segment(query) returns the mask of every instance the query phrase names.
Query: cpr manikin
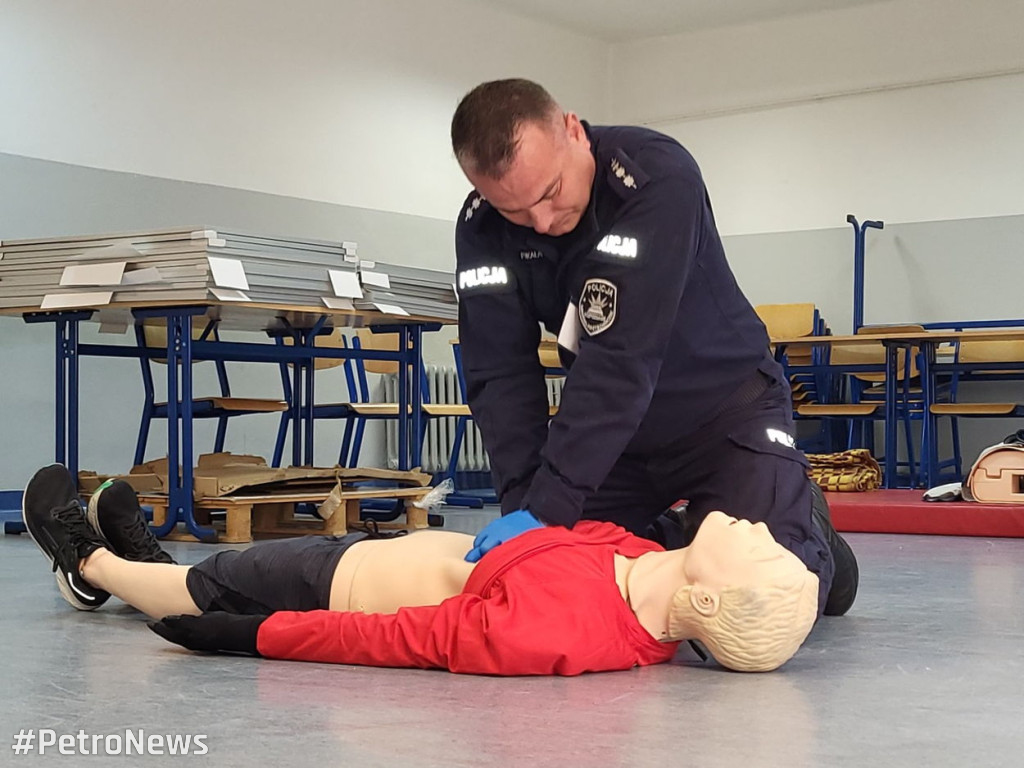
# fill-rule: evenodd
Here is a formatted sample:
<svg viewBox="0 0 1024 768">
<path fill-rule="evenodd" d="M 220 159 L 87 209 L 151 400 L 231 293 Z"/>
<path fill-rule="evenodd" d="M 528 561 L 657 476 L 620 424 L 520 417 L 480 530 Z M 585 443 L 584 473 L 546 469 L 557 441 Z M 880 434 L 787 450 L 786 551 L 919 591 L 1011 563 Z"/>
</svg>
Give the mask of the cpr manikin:
<svg viewBox="0 0 1024 768">
<path fill-rule="evenodd" d="M 575 674 L 626 669 L 670 661 L 682 639 L 700 640 L 722 666 L 741 671 L 775 670 L 795 653 L 815 622 L 818 610 L 818 578 L 795 556 L 775 541 L 766 526 L 711 512 L 688 547 L 669 551 L 612 523 L 582 520 L 572 527 L 540 526 L 494 547 L 473 564 L 464 560 L 474 537 L 447 531 L 424 531 L 397 538 L 374 538 L 364 532 L 338 537 L 309 536 L 261 543 L 244 550 L 222 550 L 191 566 L 175 564 L 147 529 L 133 489 L 119 480 L 93 494 L 88 520 L 69 472 L 61 465 L 41 468 L 26 488 L 23 514 L 29 533 L 51 562 L 63 598 L 80 610 L 98 609 L 112 594 L 157 620 L 150 626 L 164 638 L 192 650 L 251 654 L 276 659 L 397 667 L 441 668 L 460 673 L 503 675 Z"/>
<path fill-rule="evenodd" d="M 651 552 L 634 559 L 615 554 L 615 577 L 619 590 L 644 629 L 661 642 L 699 639 L 722 665 L 736 670 L 765 671 L 778 667 L 794 654 L 808 633 L 815 620 L 818 580 L 797 557 L 777 543 L 763 523 L 753 524 L 714 511 L 705 520 L 692 544 L 685 549 Z M 360 541 L 348 551 L 336 570 L 331 592 L 331 610 L 371 613 L 394 613 L 403 607 L 438 603 L 461 592 L 474 566 L 463 559 L 472 540 L 468 535 L 453 532 L 425 531 L 401 539 Z"/>
</svg>

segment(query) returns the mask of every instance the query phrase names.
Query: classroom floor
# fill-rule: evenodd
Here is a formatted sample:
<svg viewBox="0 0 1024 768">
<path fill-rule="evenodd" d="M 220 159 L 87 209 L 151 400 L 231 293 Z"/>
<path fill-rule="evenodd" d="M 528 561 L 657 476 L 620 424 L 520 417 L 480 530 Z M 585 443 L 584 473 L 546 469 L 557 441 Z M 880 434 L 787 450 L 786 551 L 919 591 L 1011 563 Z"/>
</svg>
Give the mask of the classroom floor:
<svg viewBox="0 0 1024 768">
<path fill-rule="evenodd" d="M 190 654 L 155 637 L 137 612 L 114 600 L 94 613 L 77 613 L 60 598 L 44 559 L 27 536 L 0 536 L 0 622 L 3 645 L 0 764 L 21 764 L 7 756 L 20 729 L 50 729 L 57 734 L 123 734 L 126 729 L 142 729 L 148 734 L 204 735 L 212 765 L 505 766 L 641 766 L 668 765 L 799 768 L 803 766 L 1020 766 L 1020 715 L 1024 707 L 1024 540 L 850 533 L 863 573 L 860 594 L 850 616 L 821 621 L 797 656 L 776 673 L 733 674 L 682 653 L 670 664 L 630 671 L 565 678 L 508 679 L 452 675 L 446 672 L 360 668 Z M 171 543 L 167 548 L 182 562 L 196 562 L 214 549 L 209 545 Z M 450 527 L 472 531 L 487 517 L 453 512 Z M 90 764 L 135 764 L 123 757 L 90 759 Z M 181 757 L 145 757 L 146 765 L 178 761 Z"/>
</svg>

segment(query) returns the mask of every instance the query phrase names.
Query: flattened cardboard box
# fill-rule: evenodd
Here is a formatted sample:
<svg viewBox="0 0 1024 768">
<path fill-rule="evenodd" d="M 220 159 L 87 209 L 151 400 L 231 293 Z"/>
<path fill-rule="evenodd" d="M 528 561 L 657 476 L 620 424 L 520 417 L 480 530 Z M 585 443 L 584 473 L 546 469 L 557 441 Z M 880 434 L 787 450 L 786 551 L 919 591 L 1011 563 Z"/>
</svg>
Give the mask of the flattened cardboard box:
<svg viewBox="0 0 1024 768">
<path fill-rule="evenodd" d="M 82 493 L 93 494 L 106 480 L 124 480 L 138 493 L 157 492 L 165 492 L 166 477 L 162 478 L 153 473 L 145 472 L 133 472 L 127 475 L 113 475 L 101 474 L 87 470 L 80 470 L 79 475 L 79 488 Z"/>
<path fill-rule="evenodd" d="M 269 467 L 263 457 L 225 453 L 201 455 L 194 471 L 194 499 L 233 495 L 243 490 L 252 493 L 269 494 L 275 492 L 329 492 L 339 481 L 343 483 L 374 479 L 391 480 L 400 485 L 423 487 L 430 483 L 430 475 L 416 471 L 397 471 L 363 468 Z M 135 467 L 132 471 L 156 476 L 161 480 L 162 492 L 167 492 L 168 471 L 166 457 Z"/>
</svg>

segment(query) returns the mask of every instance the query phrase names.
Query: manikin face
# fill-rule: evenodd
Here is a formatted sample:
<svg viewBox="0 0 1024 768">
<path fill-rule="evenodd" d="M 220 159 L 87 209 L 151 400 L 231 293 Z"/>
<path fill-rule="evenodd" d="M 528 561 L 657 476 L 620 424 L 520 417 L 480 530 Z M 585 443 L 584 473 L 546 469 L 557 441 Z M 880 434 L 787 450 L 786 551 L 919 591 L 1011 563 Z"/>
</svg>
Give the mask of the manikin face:
<svg viewBox="0 0 1024 768">
<path fill-rule="evenodd" d="M 520 128 L 518 150 L 506 174 L 499 181 L 464 169 L 465 173 L 478 192 L 505 218 L 515 224 L 532 228 L 539 233 L 554 236 L 567 234 L 577 226 L 588 205 L 595 171 L 594 158 L 590 151 L 590 144 L 582 125 L 574 113 L 565 113 L 552 122 L 526 123 Z"/>
<path fill-rule="evenodd" d="M 707 514 L 687 552 L 684 570 L 691 583 L 716 593 L 729 586 L 746 585 L 773 581 L 777 576 L 793 570 L 795 564 L 804 567 L 798 558 L 775 541 L 765 524 L 761 522 L 754 524 L 716 511 Z"/>
</svg>

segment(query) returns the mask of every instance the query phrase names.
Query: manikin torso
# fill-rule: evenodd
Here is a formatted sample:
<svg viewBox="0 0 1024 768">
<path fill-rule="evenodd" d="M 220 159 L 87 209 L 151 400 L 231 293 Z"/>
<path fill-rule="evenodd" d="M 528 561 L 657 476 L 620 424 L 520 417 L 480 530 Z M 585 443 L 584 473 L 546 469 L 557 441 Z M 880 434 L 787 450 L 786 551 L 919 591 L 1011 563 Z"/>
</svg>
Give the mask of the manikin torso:
<svg viewBox="0 0 1024 768">
<path fill-rule="evenodd" d="M 391 539 L 367 539 L 352 545 L 340 560 L 332 581 L 330 610 L 370 613 L 393 613 L 402 607 L 435 605 L 461 592 L 475 564 L 463 560 L 474 542 L 472 536 L 456 532 L 427 530 Z"/>
<path fill-rule="evenodd" d="M 395 613 L 399 608 L 425 605 L 436 605 L 462 591 L 475 565 L 464 560 L 474 541 L 471 535 L 448 531 L 420 531 L 408 536 L 391 539 L 367 539 L 352 545 L 341 559 L 333 577 L 330 601 L 330 610 L 370 613 Z M 645 601 L 635 610 L 643 626 L 656 638 L 665 638 L 667 615 L 664 604 Z M 637 559 L 614 554 L 615 578 L 623 599 L 630 603 L 631 591 L 639 593 L 639 588 L 630 577 Z"/>
</svg>

